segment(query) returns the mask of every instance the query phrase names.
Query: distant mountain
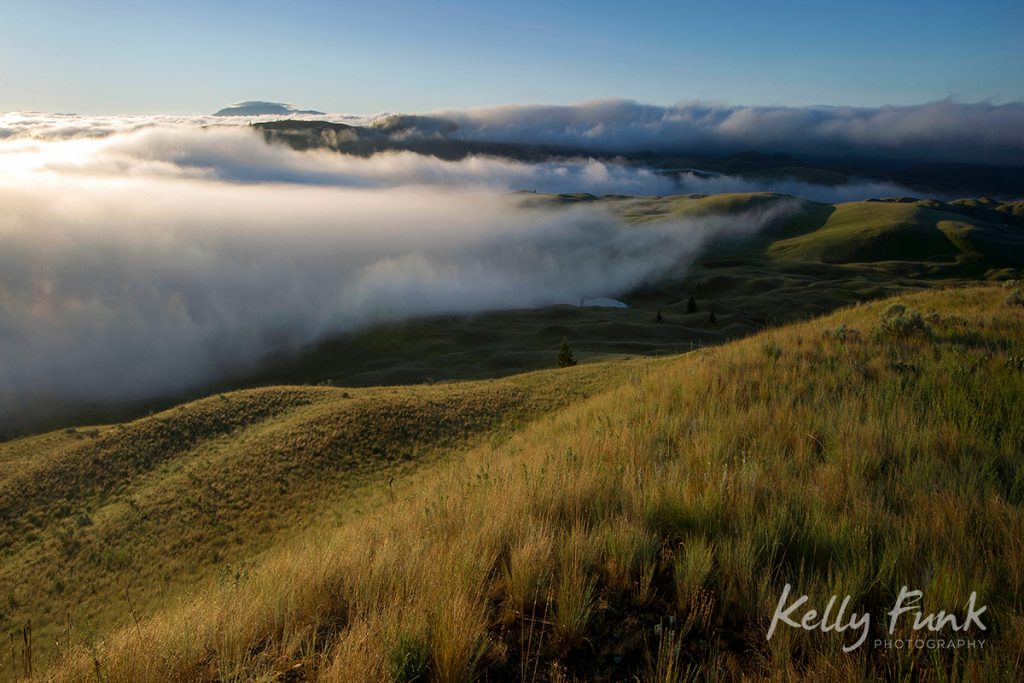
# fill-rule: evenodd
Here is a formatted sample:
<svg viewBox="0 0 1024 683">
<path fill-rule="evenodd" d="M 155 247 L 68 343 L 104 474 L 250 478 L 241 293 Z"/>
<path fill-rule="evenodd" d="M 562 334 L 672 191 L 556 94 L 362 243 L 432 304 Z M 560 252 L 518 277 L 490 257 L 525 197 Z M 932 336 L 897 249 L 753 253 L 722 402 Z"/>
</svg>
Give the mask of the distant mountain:
<svg viewBox="0 0 1024 683">
<path fill-rule="evenodd" d="M 244 116 L 293 115 L 299 114 L 314 115 L 324 115 L 323 112 L 312 110 L 298 110 L 288 104 L 262 101 L 245 101 L 230 105 L 216 112 L 214 116 Z"/>
</svg>

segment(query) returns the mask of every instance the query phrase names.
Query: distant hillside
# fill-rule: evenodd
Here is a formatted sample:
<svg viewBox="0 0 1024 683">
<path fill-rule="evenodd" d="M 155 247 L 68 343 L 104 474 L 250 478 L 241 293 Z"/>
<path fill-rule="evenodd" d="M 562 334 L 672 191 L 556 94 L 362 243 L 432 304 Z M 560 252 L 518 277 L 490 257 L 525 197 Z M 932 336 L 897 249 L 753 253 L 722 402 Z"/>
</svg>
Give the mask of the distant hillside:
<svg viewBox="0 0 1024 683">
<path fill-rule="evenodd" d="M 977 264 L 984 268 L 1024 265 L 1024 223 L 1013 212 L 1017 205 L 993 206 L 986 211 L 970 210 L 962 205 L 933 202 L 905 202 L 889 201 L 837 205 L 822 225 L 805 234 L 774 243 L 769 249 L 771 257 L 794 260 L 814 260 L 835 263 L 894 261 L 913 261 L 958 262 L 966 266 Z"/>
<path fill-rule="evenodd" d="M 221 109 L 214 113 L 214 116 L 269 116 L 308 115 L 324 115 L 323 112 L 312 110 L 298 110 L 287 104 L 261 101 L 244 101 Z"/>
<path fill-rule="evenodd" d="M 986 199 L 943 202 L 910 198 L 889 198 L 831 205 L 805 201 L 796 215 L 741 244 L 720 244 L 704 258 L 709 263 L 729 255 L 759 256 L 770 261 L 862 265 L 897 262 L 954 266 L 965 274 L 993 269 L 1024 266 L 1024 202 L 1002 203 Z M 613 198 L 606 201 L 635 223 L 674 217 L 738 214 L 745 210 L 780 200 L 778 195 L 759 193 L 648 199 Z"/>
<path fill-rule="evenodd" d="M 375 120 L 371 125 L 355 126 L 324 121 L 273 121 L 254 124 L 269 140 L 285 143 L 297 149 L 323 148 L 361 156 L 392 150 L 406 150 L 447 159 L 460 159 L 472 154 L 481 154 L 528 161 L 540 161 L 571 157 L 585 157 L 622 161 L 653 169 L 664 174 L 694 173 L 698 175 L 722 174 L 750 180 L 786 181 L 793 180 L 829 186 L 837 186 L 860 180 L 889 182 L 924 193 L 938 193 L 946 196 L 987 195 L 1013 200 L 1024 198 L 1024 163 L 1014 166 L 992 166 L 958 163 L 924 163 L 917 161 L 884 161 L 804 158 L 785 154 L 765 154 L 755 150 L 721 155 L 669 153 L 648 151 L 605 153 L 569 145 L 529 144 L 492 141 L 478 137 L 469 140 L 461 136 L 458 124 L 446 119 L 429 116 L 393 115 Z"/>
</svg>

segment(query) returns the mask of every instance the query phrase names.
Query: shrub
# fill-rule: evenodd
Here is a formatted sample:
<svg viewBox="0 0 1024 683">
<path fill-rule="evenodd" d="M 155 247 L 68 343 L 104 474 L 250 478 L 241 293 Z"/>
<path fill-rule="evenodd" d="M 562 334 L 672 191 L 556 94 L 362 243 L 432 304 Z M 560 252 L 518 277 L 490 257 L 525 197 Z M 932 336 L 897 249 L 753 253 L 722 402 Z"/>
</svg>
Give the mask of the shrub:
<svg viewBox="0 0 1024 683">
<path fill-rule="evenodd" d="M 1013 289 L 1005 299 L 1005 303 L 1010 306 L 1024 306 L 1024 297 L 1022 294 L 1020 289 Z"/>
<path fill-rule="evenodd" d="M 929 324 L 935 327 L 941 327 L 965 329 L 970 326 L 969 321 L 961 316 L 953 314 L 947 315 L 943 315 L 937 312 L 930 312 L 924 316 L 924 320 Z"/>
<path fill-rule="evenodd" d="M 711 324 L 715 324 L 717 320 L 717 317 L 713 311 L 709 313 L 709 315 L 708 322 Z"/>
<path fill-rule="evenodd" d="M 882 312 L 879 330 L 883 335 L 899 338 L 907 338 L 918 335 L 928 337 L 932 335 L 932 329 L 917 310 L 907 308 L 901 303 L 892 303 Z"/>
<path fill-rule="evenodd" d="M 698 308 L 697 304 L 694 298 L 690 296 L 687 302 L 687 313 L 693 313 L 697 312 Z"/>
<path fill-rule="evenodd" d="M 836 327 L 831 329 L 826 329 L 823 334 L 823 338 L 845 343 L 850 342 L 856 342 L 860 340 L 861 335 L 858 329 L 850 327 L 845 324 L 841 324 Z"/>
</svg>

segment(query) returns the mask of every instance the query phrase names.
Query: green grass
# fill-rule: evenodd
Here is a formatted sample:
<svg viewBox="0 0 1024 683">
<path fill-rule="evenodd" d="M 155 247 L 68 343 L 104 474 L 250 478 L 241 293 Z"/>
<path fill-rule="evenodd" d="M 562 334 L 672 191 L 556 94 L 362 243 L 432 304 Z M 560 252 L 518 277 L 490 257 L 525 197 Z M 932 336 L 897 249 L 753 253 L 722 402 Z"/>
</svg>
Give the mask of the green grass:
<svg viewBox="0 0 1024 683">
<path fill-rule="evenodd" d="M 768 249 L 768 255 L 774 259 L 836 263 L 870 263 L 882 261 L 898 261 L 977 264 L 985 269 L 1000 265 L 1019 265 L 1024 263 L 1024 229 L 985 221 L 963 215 L 935 202 L 859 202 L 836 205 L 824 224 L 810 232 L 775 242 Z"/>
<path fill-rule="evenodd" d="M 979 286 L 901 295 L 902 315 L 920 314 L 928 333 L 892 335 L 884 301 L 665 361 L 592 398 L 576 402 L 550 419 L 530 423 L 507 440 L 486 442 L 436 467 L 379 507 L 267 554 L 249 573 L 113 633 L 95 646 L 74 646 L 47 676 L 55 680 L 189 680 L 387 680 L 395 671 L 425 670 L 428 680 L 726 680 L 1020 680 L 1024 627 L 1024 375 L 1014 360 L 1024 355 L 1024 307 L 1007 305 L 1003 287 Z M 771 642 L 764 637 L 782 586 L 789 581 L 819 605 L 831 594 L 851 594 L 857 608 L 882 616 L 903 584 L 924 590 L 926 610 L 960 610 L 969 592 L 977 590 L 990 629 L 984 651 L 888 653 L 868 647 L 843 655 L 841 636 L 784 629 Z M 573 378 L 587 365 L 554 372 Z"/>
</svg>

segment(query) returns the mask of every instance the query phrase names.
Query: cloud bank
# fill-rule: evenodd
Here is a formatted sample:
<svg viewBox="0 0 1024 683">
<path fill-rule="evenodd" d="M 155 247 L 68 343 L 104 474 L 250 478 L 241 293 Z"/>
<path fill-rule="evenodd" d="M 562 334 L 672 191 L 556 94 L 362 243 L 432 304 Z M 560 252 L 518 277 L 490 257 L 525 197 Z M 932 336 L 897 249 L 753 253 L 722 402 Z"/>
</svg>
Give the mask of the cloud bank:
<svg viewBox="0 0 1024 683">
<path fill-rule="evenodd" d="M 711 238 L 747 235 L 794 210 L 797 201 L 784 199 L 765 210 L 751 214 L 633 227 L 594 207 L 530 208 L 507 191 L 520 185 L 545 190 L 665 191 L 674 188 L 672 180 L 641 169 L 583 159 L 537 164 L 474 157 L 453 163 L 403 152 L 359 158 L 324 152 L 300 152 L 268 142 L 246 127 L 201 128 L 162 124 L 131 128 L 107 136 L 12 137 L 0 143 L 0 422 L 32 402 L 121 400 L 171 394 L 253 366 L 267 354 L 298 349 L 325 337 L 380 322 L 422 316 L 578 302 L 583 297 L 615 296 L 690 262 Z"/>
<path fill-rule="evenodd" d="M 1024 166 L 1024 103 L 962 103 L 946 100 L 917 105 L 873 108 L 841 107 L 768 107 L 734 106 L 686 101 L 667 108 L 624 100 L 604 100 L 569 106 L 507 106 L 435 113 L 436 119 L 455 123 L 454 135 L 468 139 L 513 143 L 545 144 L 611 152 L 668 151 L 696 153 L 730 153 L 751 150 L 816 157 L 849 157 Z"/>
<path fill-rule="evenodd" d="M 828 202 L 863 200 L 870 197 L 908 195 L 912 191 L 893 183 L 861 180 L 834 187 L 789 179 L 756 180 L 733 176 L 686 172 L 668 175 L 636 165 L 583 157 L 529 163 L 496 157 L 474 155 L 455 162 L 412 152 L 386 152 L 363 158 L 324 150 L 297 151 L 282 144 L 267 144 L 264 138 L 247 126 L 196 126 L 190 123 L 155 121 L 144 125 L 133 118 L 130 122 L 103 123 L 97 130 L 116 130 L 102 135 L 64 136 L 66 130 L 83 128 L 88 124 L 62 124 L 59 135 L 21 135 L 7 139 L 0 149 L 0 169 L 7 159 L 9 167 L 19 160 L 36 172 L 97 177 L 128 177 L 151 176 L 206 178 L 241 183 L 292 183 L 327 186 L 377 188 L 423 185 L 491 188 L 504 191 L 576 192 L 659 195 L 676 194 L 768 191 Z"/>
<path fill-rule="evenodd" d="M 471 156 L 455 162 L 412 152 L 386 152 L 363 158 L 324 150 L 297 151 L 282 144 L 268 144 L 262 136 L 245 125 L 197 127 L 192 124 L 156 122 L 141 126 L 135 120 L 101 136 L 20 136 L 7 139 L 0 148 L 0 171 L 6 162 L 9 170 L 20 164 L 38 176 L 137 177 L 200 178 L 240 183 L 287 183 L 343 187 L 380 188 L 423 185 L 458 187 L 485 187 L 503 191 L 577 192 L 657 195 L 732 192 L 774 192 L 827 202 L 863 200 L 870 197 L 907 195 L 910 191 L 896 184 L 862 180 L 834 187 L 787 179 L 755 180 L 732 176 L 682 172 L 668 175 L 635 165 L 582 157 L 530 163 L 495 157 Z"/>
<path fill-rule="evenodd" d="M 682 102 L 665 108 L 616 98 L 563 106 L 513 105 L 413 114 L 313 115 L 295 110 L 276 115 L 260 115 L 258 106 L 252 116 L 84 116 L 17 112 L 0 115 L 0 137 L 30 136 L 43 139 L 106 135 L 160 125 L 238 125 L 278 119 L 320 120 L 366 127 L 388 134 L 398 141 L 416 138 L 552 146 L 596 153 L 632 153 L 728 154 L 754 150 L 766 153 L 792 154 L 815 159 L 829 158 L 1024 166 L 1024 102 L 994 103 L 986 102 L 964 103 L 950 99 L 916 105 L 876 107 L 814 106 L 810 107 L 740 106 L 703 102 Z"/>
</svg>

